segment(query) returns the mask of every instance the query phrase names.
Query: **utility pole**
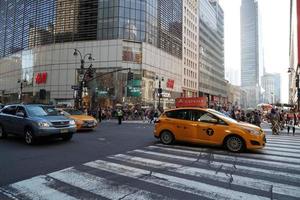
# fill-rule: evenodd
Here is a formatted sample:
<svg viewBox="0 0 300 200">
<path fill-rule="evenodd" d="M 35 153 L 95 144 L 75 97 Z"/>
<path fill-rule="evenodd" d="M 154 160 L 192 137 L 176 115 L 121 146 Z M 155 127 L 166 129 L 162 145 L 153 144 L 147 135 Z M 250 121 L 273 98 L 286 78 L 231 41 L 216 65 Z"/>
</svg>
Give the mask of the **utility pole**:
<svg viewBox="0 0 300 200">
<path fill-rule="evenodd" d="M 28 82 L 24 79 L 22 80 L 20 79 L 19 78 L 18 83 L 20 83 L 20 91 L 19 100 L 21 104 L 23 101 L 23 91 L 24 85 L 22 85 L 27 83 Z"/>
<path fill-rule="evenodd" d="M 162 92 L 161 82 L 165 80 L 164 79 L 163 77 L 159 78 L 160 77 L 156 76 L 156 80 L 160 81 L 157 83 L 159 83 L 158 88 L 158 105 L 157 109 L 161 112 L 162 112 L 160 102 L 161 104 Z"/>
<path fill-rule="evenodd" d="M 94 60 L 91 53 L 88 53 L 83 56 L 82 56 L 81 52 L 77 49 L 74 49 L 74 53 L 73 54 L 75 57 L 79 55 L 78 54 L 80 55 L 80 62 L 79 79 L 79 87 L 78 94 L 76 97 L 76 108 L 82 110 L 83 108 L 82 102 L 83 90 L 85 86 L 86 79 L 86 75 L 93 76 L 93 73 L 92 64 L 88 67 L 90 68 L 85 69 L 85 60 L 88 55 L 88 60 L 90 61 Z"/>
</svg>

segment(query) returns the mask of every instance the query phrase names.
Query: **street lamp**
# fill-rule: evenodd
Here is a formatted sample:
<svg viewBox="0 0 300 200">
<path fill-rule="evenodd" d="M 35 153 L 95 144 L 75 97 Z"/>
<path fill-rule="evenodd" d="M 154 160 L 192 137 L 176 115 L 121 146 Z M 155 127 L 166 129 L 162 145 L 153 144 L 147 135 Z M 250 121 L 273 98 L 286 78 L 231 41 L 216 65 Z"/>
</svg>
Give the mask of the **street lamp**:
<svg viewBox="0 0 300 200">
<path fill-rule="evenodd" d="M 87 74 L 91 75 L 93 71 L 92 67 L 92 63 L 88 68 L 85 68 L 85 64 L 86 58 L 90 61 L 93 61 L 94 59 L 91 53 L 88 53 L 83 56 L 82 57 L 82 53 L 77 49 L 74 49 L 74 53 L 73 54 L 76 58 L 79 54 L 80 58 L 80 71 L 79 89 L 78 94 L 76 98 L 77 99 L 76 106 L 78 109 L 82 109 L 82 98 L 83 90 L 85 83 L 86 74 L 89 73 Z M 86 73 L 85 71 L 86 69 Z"/>
<path fill-rule="evenodd" d="M 293 74 L 291 73 L 295 73 L 296 84 L 297 92 L 297 109 L 299 112 L 300 102 L 300 96 L 299 81 L 299 73 L 298 75 L 296 70 L 295 72 L 295 69 L 290 67 L 289 69 L 288 67 L 288 73 Z"/>
<path fill-rule="evenodd" d="M 23 100 L 23 91 L 24 85 L 25 83 L 26 85 L 27 81 L 26 79 L 20 79 L 19 78 L 18 83 L 20 83 L 20 93 L 19 98 L 21 104 Z"/>
<path fill-rule="evenodd" d="M 164 80 L 164 77 L 158 78 L 160 77 L 156 76 L 156 80 L 160 81 L 159 82 L 158 89 L 158 101 L 159 99 L 158 104 L 158 108 L 157 109 L 161 112 L 160 100 L 162 97 L 162 91 L 161 82 L 165 81 Z"/>
</svg>

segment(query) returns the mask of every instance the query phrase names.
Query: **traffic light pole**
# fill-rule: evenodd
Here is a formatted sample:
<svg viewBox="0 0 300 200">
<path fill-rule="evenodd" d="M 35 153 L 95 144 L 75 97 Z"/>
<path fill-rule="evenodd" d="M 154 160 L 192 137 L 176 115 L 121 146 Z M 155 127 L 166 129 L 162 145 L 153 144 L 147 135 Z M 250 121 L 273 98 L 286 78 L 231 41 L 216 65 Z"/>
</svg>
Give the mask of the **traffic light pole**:
<svg viewBox="0 0 300 200">
<path fill-rule="evenodd" d="M 161 106 L 160 103 L 161 105 L 162 92 L 161 82 L 165 80 L 164 79 L 163 76 L 160 80 L 157 75 L 156 79 L 159 81 L 158 90 L 158 108 L 157 109 L 161 112 L 162 112 L 161 107 Z"/>
</svg>

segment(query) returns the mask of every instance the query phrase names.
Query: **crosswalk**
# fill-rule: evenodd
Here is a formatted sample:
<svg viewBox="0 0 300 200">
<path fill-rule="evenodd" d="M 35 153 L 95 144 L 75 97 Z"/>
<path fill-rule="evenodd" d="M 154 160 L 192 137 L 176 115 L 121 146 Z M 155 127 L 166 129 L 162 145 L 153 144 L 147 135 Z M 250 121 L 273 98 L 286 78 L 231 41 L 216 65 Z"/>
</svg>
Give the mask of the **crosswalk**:
<svg viewBox="0 0 300 200">
<path fill-rule="evenodd" d="M 0 187 L 0 194 L 7 196 L 7 199 L 44 199 L 51 200 L 64 199 L 68 200 L 85 199 L 108 199 L 121 200 L 142 199 L 146 200 L 157 199 L 245 199 L 253 200 L 258 199 L 300 199 L 300 136 L 279 136 L 267 135 L 267 145 L 264 149 L 237 154 L 229 152 L 221 148 L 209 148 L 200 146 L 175 144 L 167 146 L 159 143 L 142 148 L 133 150 L 123 153 L 109 156 L 104 159 L 93 161 L 44 175 L 40 175 L 35 177 L 5 186 Z"/>
</svg>

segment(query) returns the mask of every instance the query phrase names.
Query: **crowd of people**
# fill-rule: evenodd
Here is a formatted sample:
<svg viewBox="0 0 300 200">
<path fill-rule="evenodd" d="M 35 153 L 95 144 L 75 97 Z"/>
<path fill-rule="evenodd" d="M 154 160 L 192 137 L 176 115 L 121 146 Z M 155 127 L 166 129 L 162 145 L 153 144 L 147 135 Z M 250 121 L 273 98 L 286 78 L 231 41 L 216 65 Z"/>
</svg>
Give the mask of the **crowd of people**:
<svg viewBox="0 0 300 200">
<path fill-rule="evenodd" d="M 159 111 L 153 108 L 135 108 L 125 109 L 121 107 L 114 107 L 116 108 L 108 107 L 104 108 L 98 107 L 97 109 L 91 110 L 85 110 L 86 114 L 91 115 L 100 121 L 105 120 L 109 120 L 117 118 L 119 122 L 120 125 L 123 120 L 141 120 L 146 121 L 150 123 L 154 123 L 155 119 L 159 118 Z"/>
<path fill-rule="evenodd" d="M 277 108 L 273 108 L 268 111 L 263 111 L 259 109 L 249 110 L 245 110 L 232 107 L 232 109 L 218 108 L 211 108 L 217 110 L 221 112 L 225 115 L 230 117 L 240 122 L 244 122 L 252 124 L 261 127 L 262 122 L 271 123 L 272 134 L 279 135 L 286 127 L 287 134 L 290 134 L 290 132 L 295 136 L 295 130 L 297 125 L 300 120 L 300 115 L 292 111 L 287 111 L 281 110 Z M 121 107 L 114 107 L 116 108 L 109 107 L 103 108 L 99 107 L 95 110 L 85 111 L 90 115 L 94 116 L 96 118 L 100 121 L 105 120 L 110 120 L 114 118 L 118 119 L 118 123 L 121 124 L 123 120 L 141 120 L 146 121 L 149 123 L 153 123 L 159 116 L 161 112 L 159 110 L 152 108 L 139 108 L 133 107 L 125 109 Z"/>
<path fill-rule="evenodd" d="M 292 110 L 288 112 L 277 108 L 273 108 L 269 111 L 263 111 L 255 109 L 250 111 L 238 109 L 234 109 L 228 110 L 221 110 L 222 113 L 238 121 L 243 122 L 251 123 L 252 124 L 261 127 L 261 123 L 263 122 L 270 123 L 271 125 L 272 134 L 275 135 L 279 135 L 286 127 L 287 131 L 287 134 L 290 134 L 290 131 L 294 136 L 295 134 L 295 130 L 297 125 L 298 127 L 300 119 L 300 114 L 298 114 Z"/>
</svg>

